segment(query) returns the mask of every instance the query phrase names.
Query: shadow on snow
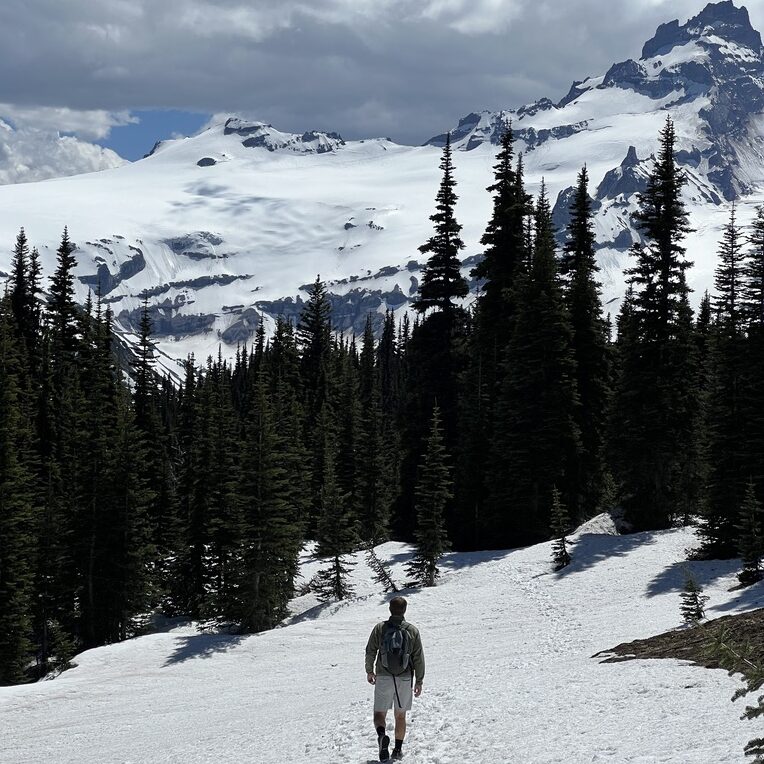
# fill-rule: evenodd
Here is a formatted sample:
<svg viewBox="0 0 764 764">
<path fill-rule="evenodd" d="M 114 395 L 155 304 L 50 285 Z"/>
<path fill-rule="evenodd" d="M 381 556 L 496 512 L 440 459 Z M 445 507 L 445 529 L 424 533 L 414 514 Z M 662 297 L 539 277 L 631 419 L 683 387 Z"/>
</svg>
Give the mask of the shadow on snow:
<svg viewBox="0 0 764 764">
<path fill-rule="evenodd" d="M 232 635 L 228 634 L 198 634 L 178 637 L 175 649 L 165 662 L 164 667 L 199 658 L 209 658 L 228 651 L 236 647 L 246 639 L 255 636 L 251 634 Z"/>
</svg>

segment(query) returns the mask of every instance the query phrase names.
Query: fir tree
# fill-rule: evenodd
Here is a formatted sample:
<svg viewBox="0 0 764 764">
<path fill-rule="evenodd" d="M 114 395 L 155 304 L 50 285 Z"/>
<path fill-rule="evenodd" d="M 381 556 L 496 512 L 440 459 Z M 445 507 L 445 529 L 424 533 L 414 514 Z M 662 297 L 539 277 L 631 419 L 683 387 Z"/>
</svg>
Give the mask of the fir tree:
<svg viewBox="0 0 764 764">
<path fill-rule="evenodd" d="M 743 258 L 741 236 L 735 220 L 734 206 L 721 243 L 715 278 L 716 294 L 712 302 L 715 316 L 711 329 L 711 376 L 709 394 L 709 444 L 710 466 L 708 500 L 701 519 L 700 534 L 702 541 L 701 554 L 705 557 L 733 557 L 737 551 L 737 535 L 736 526 L 739 510 L 745 494 L 746 476 L 751 473 L 745 433 L 747 418 L 744 406 L 745 342 L 741 305 L 741 289 Z"/>
<path fill-rule="evenodd" d="M 439 576 L 438 563 L 443 554 L 450 548 L 444 518 L 444 511 L 447 503 L 452 497 L 452 481 L 440 423 L 440 413 L 436 404 L 432 414 L 429 437 L 419 467 L 415 498 L 416 518 L 415 542 L 416 550 L 413 558 L 407 567 L 407 574 L 411 576 L 419 586 L 434 586 Z"/>
<path fill-rule="evenodd" d="M 560 265 L 560 274 L 566 278 L 565 299 L 570 318 L 573 354 L 576 371 L 576 387 L 580 403 L 576 410 L 576 423 L 580 433 L 580 453 L 577 466 L 574 513 L 579 520 L 595 514 L 601 506 L 605 471 L 604 456 L 604 445 L 610 393 L 610 377 L 607 330 L 602 311 L 600 287 L 595 277 L 599 269 L 596 262 L 591 200 L 588 193 L 588 174 L 585 166 L 579 174 L 577 188 L 572 202 L 568 238 Z"/>
<path fill-rule="evenodd" d="M 764 571 L 762 571 L 761 559 L 764 554 L 764 537 L 762 533 L 762 508 L 756 497 L 755 489 L 752 481 L 749 481 L 740 510 L 738 522 L 736 526 L 739 533 L 738 540 L 738 552 L 743 564 L 743 569 L 738 575 L 739 581 L 745 586 L 758 582 L 764 578 Z"/>
<path fill-rule="evenodd" d="M 506 355 L 507 371 L 498 402 L 489 486 L 491 491 L 490 510 L 485 519 L 492 532 L 492 543 L 505 547 L 537 542 L 548 539 L 551 507 L 550 485 L 559 485 L 564 502 L 575 503 L 575 470 L 578 457 L 579 435 L 575 420 L 578 401 L 575 386 L 575 364 L 571 347 L 571 330 L 556 266 L 554 237 L 548 202 L 543 190 L 537 204 L 533 261 L 530 272 L 517 286 L 515 329 Z"/>
<path fill-rule="evenodd" d="M 707 596 L 703 594 L 703 590 L 691 573 L 688 568 L 685 573 L 685 581 L 683 591 L 681 595 L 681 612 L 684 622 L 688 626 L 696 626 L 699 622 L 705 618 L 705 604 L 708 600 Z"/>
<path fill-rule="evenodd" d="M 316 592 L 322 600 L 343 600 L 352 596 L 353 588 L 347 579 L 354 564 L 346 558 L 357 548 L 359 541 L 357 524 L 347 494 L 341 494 L 334 472 L 334 459 L 331 450 L 327 450 L 324 479 L 321 494 L 321 513 L 317 530 L 316 558 L 325 559 L 326 564 L 317 575 Z"/>
<path fill-rule="evenodd" d="M 764 327 L 764 204 L 756 207 L 756 215 L 751 225 L 751 232 L 748 238 L 749 243 L 743 277 L 742 293 L 741 297 L 745 312 L 752 323 Z"/>
<path fill-rule="evenodd" d="M 32 653 L 33 582 L 36 516 L 38 509 L 35 503 L 31 423 L 29 419 L 29 404 L 22 380 L 21 355 L 14 337 L 11 300 L 0 297 L 0 656 L 0 684 L 13 684 L 27 679 L 27 670 Z"/>
<path fill-rule="evenodd" d="M 693 400 L 695 380 L 688 372 L 690 344 L 684 337 L 688 314 L 686 270 L 689 266 L 682 243 L 690 229 L 681 191 L 686 180 L 676 163 L 674 126 L 669 117 L 660 136 L 660 151 L 634 219 L 645 240 L 645 244 L 636 244 L 632 250 L 638 264 L 627 271 L 631 293 L 629 333 L 619 338 L 620 378 L 614 405 L 620 419 L 629 426 L 615 429 L 614 448 L 614 465 L 628 519 L 636 529 L 667 528 L 677 512 L 681 479 L 692 458 L 692 444 L 687 442 L 687 430 L 693 428 L 692 411 L 697 408 Z"/>
<path fill-rule="evenodd" d="M 524 271 L 528 256 L 525 237 L 525 219 L 529 210 L 530 200 L 522 185 L 521 170 L 517 173 L 513 165 L 513 136 L 511 126 L 507 125 L 502 135 L 494 169 L 494 183 L 486 189 L 493 194 L 493 213 L 481 240 L 485 248 L 482 261 L 473 269 L 472 276 L 484 281 L 479 306 L 479 327 L 484 335 L 482 339 L 485 350 L 496 366 L 500 350 L 507 342 L 510 329 L 509 322 L 511 310 L 508 300 L 518 274 Z"/>
<path fill-rule="evenodd" d="M 456 221 L 454 210 L 457 198 L 455 191 L 456 182 L 453 176 L 452 153 L 449 134 L 446 140 L 440 165 L 443 175 L 436 199 L 436 212 L 430 217 L 435 229 L 433 236 L 419 248 L 421 253 L 430 255 L 425 267 L 417 296 L 411 305 L 421 313 L 433 308 L 450 315 L 457 309 L 454 300 L 468 296 L 468 286 L 460 272 L 459 252 L 465 247 L 460 237 L 461 225 Z"/>
<path fill-rule="evenodd" d="M 570 518 L 567 509 L 561 500 L 560 494 L 556 487 L 552 490 L 551 528 L 552 537 L 555 538 L 552 549 L 552 557 L 555 571 L 560 571 L 571 563 L 571 557 L 567 549 L 567 541 L 566 536 L 570 529 Z"/>
<path fill-rule="evenodd" d="M 302 531 L 300 505 L 290 500 L 301 476 L 295 469 L 294 454 L 298 447 L 278 427 L 267 391 L 268 385 L 265 372 L 262 368 L 258 375 L 253 404 L 246 424 L 245 443 L 245 461 L 242 473 L 242 501 L 245 508 L 245 521 L 241 577 L 231 605 L 231 617 L 247 631 L 259 631 L 275 627 L 288 614 L 288 603 L 294 594 L 294 579 L 297 572 L 297 561 L 302 539 Z"/>
<path fill-rule="evenodd" d="M 48 305 L 53 343 L 53 356 L 54 368 L 59 374 L 64 360 L 72 360 L 75 351 L 78 322 L 78 310 L 74 297 L 74 270 L 76 266 L 76 260 L 74 256 L 74 247 L 65 227 L 57 253 L 57 267 L 50 283 Z"/>
</svg>

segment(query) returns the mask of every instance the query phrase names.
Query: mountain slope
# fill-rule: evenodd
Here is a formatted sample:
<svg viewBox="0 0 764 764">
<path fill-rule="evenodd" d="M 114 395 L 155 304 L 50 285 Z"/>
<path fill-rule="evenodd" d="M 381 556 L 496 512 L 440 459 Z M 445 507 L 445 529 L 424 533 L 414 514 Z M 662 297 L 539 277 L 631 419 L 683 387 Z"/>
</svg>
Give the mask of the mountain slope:
<svg viewBox="0 0 764 764">
<path fill-rule="evenodd" d="M 600 517 L 575 538 L 573 565 L 560 575 L 551 572 L 549 543 L 516 551 L 448 555 L 442 583 L 434 589 L 408 592 L 410 620 L 421 627 L 427 660 L 425 691 L 413 710 L 406 746 L 408 758 L 421 764 L 459 760 L 473 764 L 505 761 L 529 764 L 572 762 L 670 762 L 692 764 L 739 762 L 744 742 L 755 734 L 755 725 L 739 719 L 740 708 L 729 701 L 740 681 L 723 673 L 673 661 L 639 661 L 606 665 L 589 656 L 614 644 L 678 626 L 684 549 L 695 542 L 689 529 L 625 536 L 607 535 L 607 523 Z M 0 689 L 0 713 L 3 719 L 0 759 L 11 764 L 44 759 L 59 762 L 205 762 L 233 759 L 279 764 L 317 758 L 351 764 L 376 760 L 370 715 L 372 690 L 365 682 L 362 650 L 374 621 L 384 617 L 386 599 L 372 583 L 369 570 L 361 562 L 354 573 L 358 596 L 348 602 L 314 607 L 310 596 L 294 602 L 301 614 L 287 627 L 244 638 L 206 634 L 184 627 L 84 653 L 77 658 L 78 667 L 47 683 Z M 689 563 L 710 596 L 709 618 L 764 605 L 764 584 L 733 595 L 735 562 Z M 408 550 L 400 544 L 384 544 L 378 551 L 401 581 Z M 303 574 L 309 578 L 317 563 L 304 561 Z"/>
<path fill-rule="evenodd" d="M 160 348 L 172 358 L 215 353 L 219 344 L 230 355 L 238 344 L 250 340 L 261 317 L 270 325 L 277 314 L 295 317 L 316 273 L 329 282 L 337 327 L 359 333 L 370 310 L 380 323 L 385 309 L 406 309 L 421 279 L 422 258 L 416 248 L 429 237 L 443 134 L 418 147 L 399 146 L 388 140 L 345 141 L 336 133 L 286 134 L 267 124 L 231 118 L 194 137 L 160 143 L 145 160 L 111 171 L 0 189 L 0 239 L 9 244 L 0 256 L 0 272 L 9 270 L 10 245 L 20 224 L 26 226 L 31 240 L 43 246 L 43 261 L 50 273 L 56 244 L 65 223 L 78 245 L 80 298 L 99 286 L 115 313 L 119 330 L 128 337 L 136 329 L 142 294 L 148 294 Z M 675 119 L 680 159 L 688 176 L 686 195 L 696 232 L 689 237 L 690 283 L 698 295 L 711 286 L 719 233 L 729 214 L 725 201 L 740 198 L 739 220 L 745 224 L 764 197 L 764 69 L 760 34 L 751 27 L 747 12 L 729 1 L 711 4 L 688 22 L 663 24 L 644 46 L 641 58 L 614 64 L 605 74 L 578 82 L 556 103 L 547 98 L 512 111 L 473 113 L 451 131 L 459 197 L 457 215 L 465 230 L 464 275 L 482 254 L 479 241 L 490 213 L 489 183 L 499 131 L 510 118 L 524 156 L 529 191 L 536 192 L 543 177 L 555 203 L 555 221 L 562 230 L 577 170 L 586 161 L 591 176 L 604 296 L 611 313 L 618 309 L 630 244 L 638 238 L 630 222 L 667 114 Z"/>
</svg>

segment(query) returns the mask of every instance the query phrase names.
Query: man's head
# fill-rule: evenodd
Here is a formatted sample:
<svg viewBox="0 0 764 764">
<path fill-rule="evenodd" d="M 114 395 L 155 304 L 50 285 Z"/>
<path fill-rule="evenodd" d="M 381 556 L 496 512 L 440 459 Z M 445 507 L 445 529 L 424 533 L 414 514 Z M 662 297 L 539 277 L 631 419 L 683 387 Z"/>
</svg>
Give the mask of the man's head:
<svg viewBox="0 0 764 764">
<path fill-rule="evenodd" d="M 389 606 L 390 612 L 392 616 L 404 616 L 407 608 L 407 603 L 406 599 L 401 596 L 397 596 L 390 600 Z"/>
</svg>

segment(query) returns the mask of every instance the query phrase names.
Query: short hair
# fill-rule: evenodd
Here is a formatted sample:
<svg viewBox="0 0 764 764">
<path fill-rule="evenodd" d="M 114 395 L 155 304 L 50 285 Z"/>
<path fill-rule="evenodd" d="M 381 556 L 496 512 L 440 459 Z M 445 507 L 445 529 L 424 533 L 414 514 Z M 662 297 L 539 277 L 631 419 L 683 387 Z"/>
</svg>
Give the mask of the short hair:
<svg viewBox="0 0 764 764">
<path fill-rule="evenodd" d="M 405 598 L 401 596 L 396 596 L 390 600 L 389 607 L 392 616 L 402 616 L 405 614 L 407 607 L 407 602 Z"/>
</svg>

